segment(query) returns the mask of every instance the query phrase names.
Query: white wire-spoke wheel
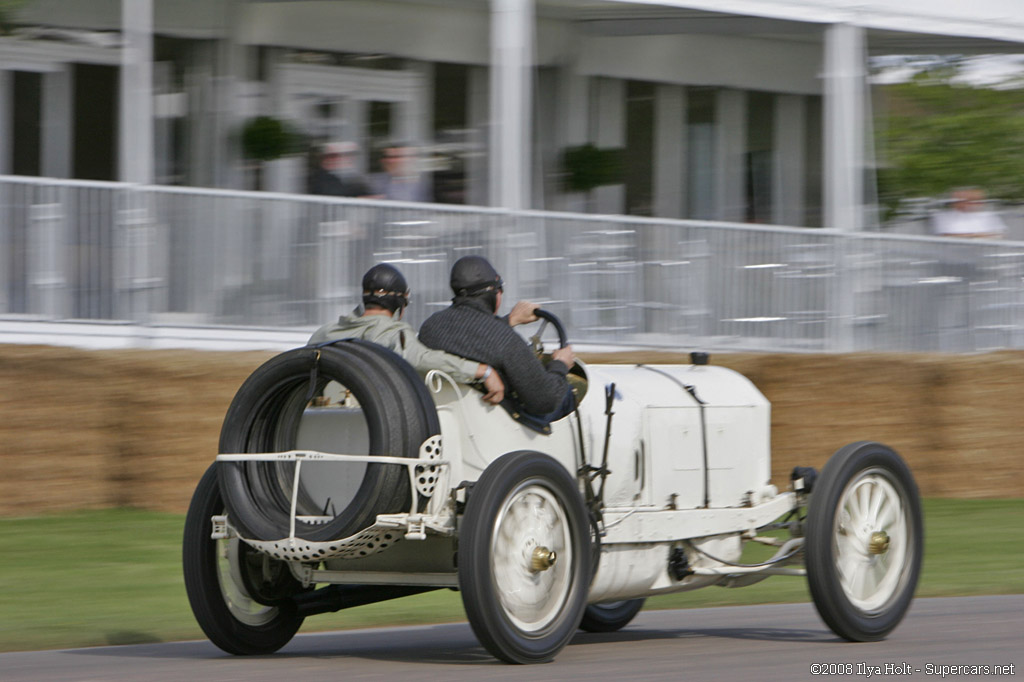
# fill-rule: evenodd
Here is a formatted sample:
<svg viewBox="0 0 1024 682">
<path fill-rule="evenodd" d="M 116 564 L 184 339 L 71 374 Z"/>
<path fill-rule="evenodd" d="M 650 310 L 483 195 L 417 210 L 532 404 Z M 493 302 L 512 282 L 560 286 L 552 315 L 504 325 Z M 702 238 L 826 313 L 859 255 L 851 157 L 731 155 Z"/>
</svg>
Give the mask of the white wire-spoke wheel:
<svg viewBox="0 0 1024 682">
<path fill-rule="evenodd" d="M 874 612 L 884 607 L 896 594 L 907 566 L 908 540 L 912 529 L 909 515 L 904 509 L 900 495 L 884 470 L 870 469 L 861 473 L 847 485 L 840 499 L 839 510 L 834 521 L 835 560 L 842 588 L 850 602 L 861 611 Z"/>
<path fill-rule="evenodd" d="M 496 657 L 511 663 L 537 663 L 551 660 L 569 641 L 580 622 L 585 606 L 590 573 L 589 532 L 582 500 L 572 477 L 559 462 L 541 453 L 522 451 L 506 454 L 491 464 L 472 489 L 460 527 L 458 563 L 459 585 L 470 624 L 481 643 Z"/>
<path fill-rule="evenodd" d="M 815 486 L 808 509 L 805 550 L 809 585 L 817 610 L 826 623 L 837 635 L 853 641 L 881 640 L 899 624 L 909 607 L 919 576 L 923 550 L 923 523 L 918 489 L 905 462 L 890 448 L 875 442 L 859 442 L 845 446 L 832 456 Z"/>
<path fill-rule="evenodd" d="M 209 467 L 196 489 L 186 519 L 183 542 L 183 563 L 185 587 L 193 612 L 200 627 L 212 642 L 226 652 L 241 655 L 268 654 L 278 650 L 290 641 L 303 622 L 303 618 L 295 613 L 294 603 L 289 597 L 303 590 L 284 565 L 251 549 L 237 539 L 213 540 L 211 517 L 225 510 L 217 479 L 217 464 Z"/>
</svg>

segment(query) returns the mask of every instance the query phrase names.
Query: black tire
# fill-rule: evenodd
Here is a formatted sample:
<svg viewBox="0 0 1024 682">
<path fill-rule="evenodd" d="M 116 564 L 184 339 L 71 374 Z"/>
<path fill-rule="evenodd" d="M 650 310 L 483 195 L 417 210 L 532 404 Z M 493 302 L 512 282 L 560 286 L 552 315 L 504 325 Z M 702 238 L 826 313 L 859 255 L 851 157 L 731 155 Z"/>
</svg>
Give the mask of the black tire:
<svg viewBox="0 0 1024 682">
<path fill-rule="evenodd" d="M 911 603 L 919 576 L 923 553 L 923 520 L 918 489 L 909 468 L 894 450 L 879 443 L 863 441 L 850 444 L 837 451 L 828 461 L 813 490 L 807 513 L 805 549 L 809 587 L 818 613 L 833 632 L 850 641 L 876 641 L 884 638 L 900 623 Z"/>
<path fill-rule="evenodd" d="M 539 452 L 521 451 L 505 454 L 490 464 L 471 490 L 459 533 L 458 581 L 468 619 L 479 641 L 494 656 L 509 663 L 538 663 L 552 660 L 572 637 L 583 615 L 590 579 L 590 540 L 586 512 L 574 479 L 559 462 Z M 540 564 L 530 566 L 535 553 Z M 540 548 L 555 552 L 553 557 Z"/>
<path fill-rule="evenodd" d="M 427 429 L 427 432 L 431 435 L 440 433 L 440 424 L 433 398 L 423 380 L 413 366 L 392 351 L 378 344 L 359 339 L 351 339 L 346 341 L 349 346 L 359 348 L 375 354 L 386 361 L 404 376 L 406 385 L 411 391 L 413 395 L 404 397 L 410 398 Z"/>
<path fill-rule="evenodd" d="M 605 633 L 617 631 L 629 624 L 642 608 L 646 599 L 628 600 L 591 604 L 586 607 L 579 627 L 584 631 L 596 633 Z"/>
<path fill-rule="evenodd" d="M 354 394 L 362 410 L 368 432 L 370 453 L 415 458 L 423 441 L 441 431 L 431 396 L 413 369 L 398 355 L 382 347 L 363 342 L 347 341 L 319 348 L 301 348 L 278 355 L 256 370 L 239 389 L 226 415 L 220 437 L 220 453 L 277 452 L 293 449 L 315 364 L 318 390 L 329 381 L 338 381 Z M 275 540 L 288 536 L 290 520 L 290 484 L 287 477 L 295 465 L 262 462 L 226 463 L 221 470 L 221 488 L 232 523 L 245 538 Z M 408 471 L 395 465 L 369 464 L 352 499 L 326 523 L 296 522 L 296 536 L 313 541 L 327 541 L 349 536 L 371 525 L 378 514 L 408 511 L 410 500 Z M 336 452 L 347 452 L 344 442 L 339 444 Z"/>
<path fill-rule="evenodd" d="M 183 568 L 186 591 L 193 612 L 198 623 L 211 642 L 226 652 L 238 655 L 257 655 L 273 653 L 289 642 L 302 624 L 303 618 L 295 613 L 294 606 L 287 596 L 302 590 L 301 585 L 291 577 L 286 567 L 280 562 L 271 562 L 276 569 L 271 582 L 266 580 L 263 572 L 245 560 L 247 547 L 237 540 L 215 540 L 211 538 L 211 516 L 224 513 L 224 506 L 217 479 L 217 463 L 209 467 L 196 488 L 186 518 L 183 542 Z M 276 605 L 268 605 L 253 598 L 249 592 L 256 585 L 263 587 L 263 601 L 274 601 Z"/>
</svg>

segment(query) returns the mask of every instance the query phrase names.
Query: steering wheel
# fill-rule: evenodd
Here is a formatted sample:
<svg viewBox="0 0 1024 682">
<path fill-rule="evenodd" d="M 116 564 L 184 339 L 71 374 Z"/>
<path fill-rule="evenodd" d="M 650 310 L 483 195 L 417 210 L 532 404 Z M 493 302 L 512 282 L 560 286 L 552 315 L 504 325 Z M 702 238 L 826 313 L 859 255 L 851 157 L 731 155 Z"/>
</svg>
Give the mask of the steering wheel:
<svg viewBox="0 0 1024 682">
<path fill-rule="evenodd" d="M 567 335 L 564 326 L 557 316 L 546 310 L 537 308 L 534 312 L 537 317 L 541 319 L 541 324 L 536 333 L 529 338 L 532 350 L 539 356 L 544 353 L 543 342 L 541 338 L 549 323 L 553 326 L 558 336 L 559 343 L 559 347 L 562 348 L 568 345 Z"/>
</svg>

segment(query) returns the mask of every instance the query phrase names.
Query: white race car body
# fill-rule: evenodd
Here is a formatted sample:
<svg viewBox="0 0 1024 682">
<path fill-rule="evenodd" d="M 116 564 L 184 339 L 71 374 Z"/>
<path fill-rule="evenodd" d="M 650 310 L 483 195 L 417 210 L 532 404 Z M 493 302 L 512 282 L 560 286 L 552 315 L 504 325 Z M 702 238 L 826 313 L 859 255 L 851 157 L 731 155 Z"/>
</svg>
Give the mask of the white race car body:
<svg viewBox="0 0 1024 682">
<path fill-rule="evenodd" d="M 770 404 L 749 380 L 728 368 L 704 365 L 586 365 L 587 389 L 576 413 L 553 423 L 549 435 L 524 428 L 501 408 L 482 403 L 478 393 L 436 374 L 429 378 L 439 416 L 448 487 L 477 480 L 490 464 L 507 452 L 526 450 L 548 454 L 575 475 L 582 462 L 599 468 L 608 441 L 600 567 L 591 587 L 590 601 L 598 602 L 694 588 L 722 580 L 721 573 L 673 579 L 667 571 L 669 551 L 678 540 L 697 539 L 710 556 L 736 562 L 741 552 L 740 533 L 756 529 L 792 509 L 796 503 L 794 494 L 779 494 L 770 483 Z M 387 569 L 394 569 L 394 582 L 406 583 L 412 573 L 435 576 L 435 581 L 450 585 L 455 581 L 454 566 L 444 558 L 452 552 L 449 535 L 428 535 L 417 549 L 395 545 L 384 554 L 328 562 L 328 569 L 339 572 L 332 580 L 388 582 Z M 346 454 L 365 454 L 365 430 L 357 410 L 307 409 L 296 447 L 327 452 L 332 442 L 359 446 Z M 304 486 L 325 486 L 322 498 L 343 499 L 365 463 L 305 463 Z M 693 569 L 712 562 L 697 554 L 689 559 Z M 607 390 L 614 390 L 609 425 Z M 317 579 L 328 579 L 326 572 L 317 572 Z"/>
<path fill-rule="evenodd" d="M 732 370 L 696 361 L 691 365 L 579 365 L 569 376 L 579 399 L 576 411 L 539 433 L 437 370 L 422 379 L 395 354 L 363 341 L 291 350 L 267 362 L 244 383 L 225 418 L 220 454 L 198 486 L 186 523 L 185 579 L 193 610 L 211 640 L 231 653 L 268 653 L 286 644 L 306 616 L 442 587 L 459 588 L 471 626 L 490 653 L 511 663 L 550 661 L 579 627 L 603 633 L 628 625 L 648 596 L 714 585 L 741 586 L 775 575 L 806 575 L 818 611 L 834 633 L 858 642 L 882 638 L 900 622 L 914 594 L 923 550 L 921 502 L 911 473 L 897 453 L 877 442 L 855 442 L 836 451 L 822 474 L 800 466 L 792 472 L 792 490 L 780 493 L 771 483 L 770 404 L 751 382 Z M 754 560 L 742 555 L 748 542 L 775 548 L 774 555 Z"/>
</svg>

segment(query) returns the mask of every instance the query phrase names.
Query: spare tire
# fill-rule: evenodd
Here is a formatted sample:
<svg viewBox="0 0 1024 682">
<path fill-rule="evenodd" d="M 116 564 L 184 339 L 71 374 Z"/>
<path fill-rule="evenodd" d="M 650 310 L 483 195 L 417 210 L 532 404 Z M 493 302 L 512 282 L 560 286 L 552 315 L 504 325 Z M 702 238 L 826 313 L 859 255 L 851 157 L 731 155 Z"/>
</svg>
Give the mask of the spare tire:
<svg viewBox="0 0 1024 682">
<path fill-rule="evenodd" d="M 330 381 L 338 382 L 354 397 L 357 407 L 344 410 L 347 420 L 365 424 L 365 435 L 350 442 L 333 442 L 323 451 L 357 455 L 360 444 L 369 454 L 417 458 L 422 442 L 441 431 L 436 410 L 429 392 L 413 368 L 393 351 L 365 341 L 347 340 L 325 346 L 300 348 L 277 355 L 255 371 L 242 385 L 230 405 L 222 427 L 219 450 L 223 454 L 283 452 L 294 449 L 311 394 L 317 396 Z M 344 491 L 336 498 L 311 495 L 304 492 L 307 473 L 300 476 L 297 516 L 318 516 L 315 523 L 296 519 L 295 536 L 312 541 L 327 541 L 347 537 L 373 524 L 378 514 L 408 511 L 411 501 L 407 468 L 391 464 L 316 463 L 319 472 L 354 470 L 360 481 L 344 480 Z M 291 502 L 295 462 L 222 462 L 220 468 L 221 493 L 231 522 L 243 537 L 260 540 L 276 540 L 289 536 Z M 303 463 L 304 472 L 314 464 Z M 323 479 L 314 483 L 323 488 Z"/>
</svg>

